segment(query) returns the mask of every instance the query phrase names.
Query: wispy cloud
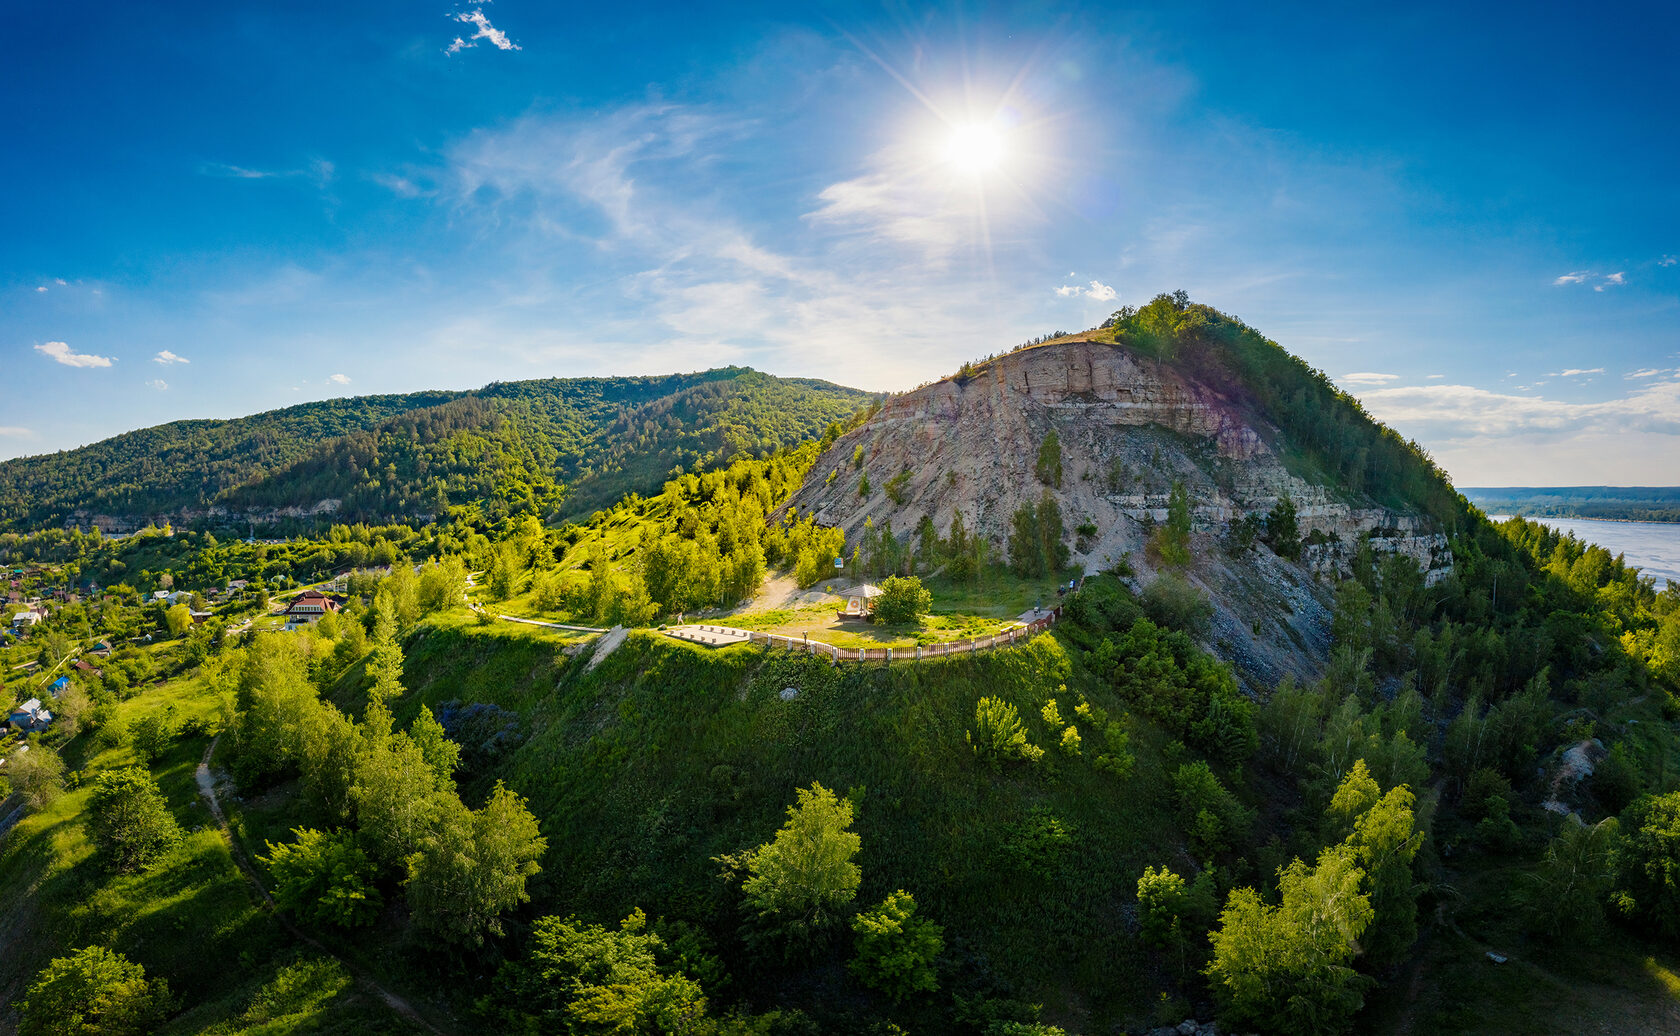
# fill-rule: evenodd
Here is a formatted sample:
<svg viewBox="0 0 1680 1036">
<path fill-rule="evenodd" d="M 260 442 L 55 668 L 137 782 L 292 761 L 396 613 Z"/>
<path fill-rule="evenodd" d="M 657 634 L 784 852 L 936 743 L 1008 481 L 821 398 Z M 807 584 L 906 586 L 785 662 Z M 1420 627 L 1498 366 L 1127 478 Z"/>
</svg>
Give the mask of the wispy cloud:
<svg viewBox="0 0 1680 1036">
<path fill-rule="evenodd" d="M 521 49 L 506 33 L 495 28 L 480 8 L 476 7 L 468 12 L 457 12 L 447 16 L 453 21 L 474 26 L 476 31 L 468 38 L 456 37 L 446 49 L 446 53 L 451 55 L 476 46 L 479 39 L 487 40 L 498 49 L 505 51 Z"/>
<path fill-rule="evenodd" d="M 1613 286 L 1619 286 L 1625 283 L 1625 272 L 1617 272 L 1612 274 L 1607 275 L 1600 284 L 1594 286 L 1594 291 L 1599 292 L 1604 291 L 1606 287 Z"/>
<path fill-rule="evenodd" d="M 113 358 L 89 354 L 81 354 L 73 352 L 67 343 L 55 341 L 34 345 L 35 349 L 63 365 L 80 368 L 109 367 L 114 363 Z"/>
<path fill-rule="evenodd" d="M 1088 286 L 1076 285 L 1064 285 L 1055 289 L 1055 294 L 1061 297 L 1078 297 L 1082 296 L 1098 302 L 1112 301 L 1118 298 L 1118 292 L 1111 286 L 1095 280 L 1091 280 Z"/>
<path fill-rule="evenodd" d="M 1383 385 L 1399 379 L 1399 375 L 1388 373 L 1364 372 L 1355 372 L 1343 375 L 1339 380 L 1342 384 L 1355 385 Z"/>
<path fill-rule="evenodd" d="M 518 257 L 520 274 L 505 306 L 472 309 L 431 334 L 438 349 L 493 341 L 534 365 L 610 356 L 639 370 L 681 368 L 703 354 L 709 363 L 742 363 L 872 385 L 887 377 L 901 383 L 945 373 L 962 358 L 954 343 L 970 335 L 999 336 L 999 311 L 1025 311 L 1039 291 L 995 282 L 977 306 L 974 287 L 986 277 L 984 239 L 975 232 L 972 194 L 960 206 L 920 179 L 906 186 L 881 173 L 894 159 L 879 155 L 862 175 L 818 189 L 797 248 L 779 249 L 759 240 L 752 222 L 731 210 L 728 191 L 698 202 L 687 187 L 754 132 L 756 123 L 709 110 L 649 103 L 573 118 L 530 114 L 492 131 L 479 131 L 451 150 L 439 197 L 457 219 L 500 229 L 505 254 Z M 517 312 L 559 306 L 605 314 L 634 311 L 636 321 L 602 317 L 593 328 L 555 331 L 516 319 Z M 581 256 L 601 272 L 596 282 L 581 287 L 558 271 Z M 1033 328 L 1009 327 L 1012 336 Z"/>
<path fill-rule="evenodd" d="M 1517 396 L 1464 385 L 1434 385 L 1383 388 L 1361 394 L 1361 402 L 1380 419 L 1420 436 L 1426 433 L 1430 441 L 1454 442 L 1479 437 L 1495 437 L 1542 433 L 1558 435 L 1597 432 L 1637 431 L 1680 436 L 1680 379 L 1648 383 L 1622 397 L 1601 402 L 1573 403 L 1533 396 Z"/>
<path fill-rule="evenodd" d="M 1443 379 L 1446 375 L 1437 373 L 1427 374 L 1426 378 L 1430 380 L 1436 380 Z"/>
<path fill-rule="evenodd" d="M 44 293 L 48 291 L 48 287 L 44 285 L 40 285 L 34 290 L 38 293 Z"/>
<path fill-rule="evenodd" d="M 35 433 L 30 429 L 19 426 L 0 426 L 0 437 L 17 438 L 35 438 Z"/>
<path fill-rule="evenodd" d="M 1672 372 L 1668 369 L 1652 368 L 1644 368 L 1624 375 L 1624 379 L 1644 379 L 1661 376 Z"/>
<path fill-rule="evenodd" d="M 1558 276 L 1552 282 L 1554 286 L 1563 286 L 1563 285 L 1584 283 L 1591 275 L 1590 271 L 1577 271 Z"/>
<path fill-rule="evenodd" d="M 341 373 L 336 373 L 329 376 L 327 380 L 340 385 L 347 385 L 351 383 L 351 379 L 347 376 Z"/>
<path fill-rule="evenodd" d="M 202 162 L 197 169 L 200 175 L 219 178 L 254 180 L 305 178 L 323 186 L 331 182 L 336 174 L 336 164 L 325 159 L 318 158 L 299 168 L 265 170 L 219 162 Z"/>
<path fill-rule="evenodd" d="M 188 359 L 172 352 L 166 349 L 158 352 L 153 358 L 153 362 L 163 365 L 180 364 L 186 364 L 190 362 Z"/>
<path fill-rule="evenodd" d="M 1547 377 L 1564 377 L 1569 378 L 1600 374 L 1605 373 L 1605 368 L 1599 367 L 1600 368 L 1583 369 L 1573 368 L 1567 369 L 1547 375 Z"/>
<path fill-rule="evenodd" d="M 170 386 L 162 379 L 151 379 L 144 382 L 146 386 L 160 391 L 167 390 Z"/>
<path fill-rule="evenodd" d="M 1664 255 L 1656 264 L 1661 267 L 1671 267 L 1680 262 L 1680 257 L 1672 255 Z"/>
</svg>

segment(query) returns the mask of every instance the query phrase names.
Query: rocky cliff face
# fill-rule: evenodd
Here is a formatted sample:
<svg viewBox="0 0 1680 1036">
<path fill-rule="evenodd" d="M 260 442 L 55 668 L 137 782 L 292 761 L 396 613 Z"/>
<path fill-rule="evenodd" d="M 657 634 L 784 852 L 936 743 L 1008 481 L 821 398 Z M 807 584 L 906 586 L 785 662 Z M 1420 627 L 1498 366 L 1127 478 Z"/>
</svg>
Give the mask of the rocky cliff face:
<svg viewBox="0 0 1680 1036">
<path fill-rule="evenodd" d="M 948 379 L 889 400 L 876 417 L 838 439 L 817 462 L 789 505 L 844 530 L 854 543 L 868 520 L 906 538 L 928 514 L 943 534 L 959 509 L 969 527 L 989 539 L 996 557 L 1004 557 L 1013 513 L 1048 488 L 1059 500 L 1076 564 L 1095 572 L 1126 558 L 1144 583 L 1153 577 L 1144 546 L 1155 524 L 1165 521 L 1171 486 L 1182 480 L 1193 502 L 1195 564 L 1189 577 L 1207 591 L 1217 607 L 1213 640 L 1256 682 L 1267 682 L 1289 670 L 1308 677 L 1320 668 L 1327 649 L 1328 577 L 1346 573 L 1362 535 L 1378 550 L 1412 556 L 1434 582 L 1451 570 L 1447 540 L 1421 516 L 1399 513 L 1291 474 L 1278 453 L 1286 447 L 1278 430 L 1252 409 L 1157 362 L 1105 343 L 1074 340 L 1014 352 L 989 362 L 965 382 Z M 1313 541 L 1297 565 L 1258 547 L 1253 553 L 1232 555 L 1221 546 L 1231 520 L 1247 514 L 1267 514 L 1286 493 L 1297 505 L 1301 536 Z M 1061 485 L 1047 487 L 1035 473 L 1040 446 L 1053 431 L 1061 444 Z M 859 494 L 860 477 L 866 472 L 871 492 Z M 1272 621 L 1285 627 L 1265 634 Z M 862 446 L 861 470 L 853 464 Z"/>
</svg>

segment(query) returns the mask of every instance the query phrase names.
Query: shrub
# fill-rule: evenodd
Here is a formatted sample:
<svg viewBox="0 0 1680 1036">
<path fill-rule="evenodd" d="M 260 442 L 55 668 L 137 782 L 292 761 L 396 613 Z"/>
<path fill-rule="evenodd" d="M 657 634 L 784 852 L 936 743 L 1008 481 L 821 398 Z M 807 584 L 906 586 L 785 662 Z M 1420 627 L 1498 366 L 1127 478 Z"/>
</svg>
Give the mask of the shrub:
<svg viewBox="0 0 1680 1036">
<path fill-rule="evenodd" d="M 100 772 L 95 779 L 89 806 L 89 827 L 93 840 L 112 866 L 119 871 L 131 871 L 145 866 L 172 847 L 180 837 L 180 829 L 150 773 L 139 767 Z"/>
<path fill-rule="evenodd" d="M 113 951 L 100 946 L 88 946 L 71 955 L 53 960 L 38 976 L 21 1003 L 23 1019 L 18 1031 L 23 1036 L 81 1036 L 85 1034 L 124 1036 L 151 1032 L 168 1012 L 170 1000 L 167 983 L 163 979 L 147 980 L 142 966 Z"/>
<path fill-rule="evenodd" d="M 931 608 L 932 594 L 926 590 L 918 577 L 901 577 L 893 576 L 886 579 L 881 585 L 882 595 L 875 601 L 874 616 L 876 621 L 889 624 L 911 623 Z"/>
<path fill-rule="evenodd" d="M 890 894 L 877 908 L 857 914 L 852 921 L 856 955 L 849 968 L 862 984 L 881 991 L 899 1002 L 918 992 L 932 992 L 938 987 L 934 964 L 943 948 L 943 928 L 937 924 L 915 916 L 916 904 L 911 893 L 900 890 Z"/>
<path fill-rule="evenodd" d="M 383 900 L 375 884 L 375 866 L 357 843 L 352 832 L 333 833 L 297 828 L 295 843 L 279 845 L 268 843 L 268 856 L 258 858 L 276 877 L 275 899 L 281 908 L 290 911 L 300 919 L 313 924 L 330 924 L 348 928 L 374 923 Z"/>
<path fill-rule="evenodd" d="M 997 698 L 983 697 L 976 703 L 975 730 L 968 732 L 968 741 L 977 756 L 988 759 L 994 767 L 1003 762 L 1019 758 L 1034 763 L 1043 756 L 1043 749 L 1032 745 L 1027 737 L 1027 730 L 1014 705 Z"/>
</svg>

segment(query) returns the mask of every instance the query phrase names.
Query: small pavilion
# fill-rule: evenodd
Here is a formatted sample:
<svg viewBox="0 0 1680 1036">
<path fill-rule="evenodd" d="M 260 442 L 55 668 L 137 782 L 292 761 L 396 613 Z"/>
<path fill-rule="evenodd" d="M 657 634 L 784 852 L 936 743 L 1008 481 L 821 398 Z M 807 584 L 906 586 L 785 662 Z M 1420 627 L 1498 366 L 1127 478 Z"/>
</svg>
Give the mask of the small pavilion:
<svg viewBox="0 0 1680 1036">
<path fill-rule="evenodd" d="M 855 617 L 867 617 L 872 614 L 876 601 L 883 593 L 880 587 L 867 583 L 863 583 L 844 590 L 835 591 L 836 595 L 844 599 L 845 605 L 836 612 L 839 618 Z"/>
</svg>

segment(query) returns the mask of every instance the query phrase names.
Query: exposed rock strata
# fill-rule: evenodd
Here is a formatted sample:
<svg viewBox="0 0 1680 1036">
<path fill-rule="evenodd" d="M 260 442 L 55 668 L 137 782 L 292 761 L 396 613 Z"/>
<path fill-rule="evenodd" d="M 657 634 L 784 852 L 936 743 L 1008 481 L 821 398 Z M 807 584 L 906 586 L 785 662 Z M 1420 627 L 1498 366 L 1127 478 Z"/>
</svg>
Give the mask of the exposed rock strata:
<svg viewBox="0 0 1680 1036">
<path fill-rule="evenodd" d="M 989 539 L 995 557 L 1004 557 L 1013 513 L 1047 489 L 1035 473 L 1039 447 L 1053 430 L 1060 440 L 1063 472 L 1060 487 L 1049 487 L 1060 504 L 1076 564 L 1097 572 L 1127 557 L 1144 582 L 1150 577 L 1144 546 L 1155 524 L 1165 521 L 1173 482 L 1182 480 L 1192 497 L 1196 562 L 1191 578 L 1210 592 L 1218 609 L 1215 637 L 1240 654 L 1234 639 L 1269 639 L 1252 631 L 1286 615 L 1279 649 L 1254 648 L 1244 669 L 1258 682 L 1269 682 L 1286 670 L 1309 676 L 1320 667 L 1327 647 L 1327 587 L 1309 576 L 1345 575 L 1362 536 L 1379 552 L 1404 554 L 1416 560 L 1433 583 L 1451 570 L 1447 541 L 1423 516 L 1400 513 L 1291 474 L 1278 453 L 1285 446 L 1281 432 L 1248 406 L 1161 364 L 1112 345 L 1077 340 L 1014 352 L 989 362 L 967 381 L 947 379 L 888 400 L 876 417 L 838 439 L 819 459 L 790 505 L 844 531 L 854 543 L 867 522 L 890 526 L 904 540 L 927 514 L 944 534 L 959 509 L 968 527 Z M 1295 501 L 1302 538 L 1316 532 L 1299 565 L 1283 562 L 1261 546 L 1254 555 L 1232 558 L 1219 546 L 1232 518 L 1269 512 L 1285 494 Z M 1261 594 L 1261 600 L 1231 598 L 1240 586 Z M 902 503 L 889 499 L 887 484 L 908 472 L 894 490 Z M 1095 536 L 1076 537 L 1080 525 L 1096 526 Z M 859 494 L 860 476 L 866 472 L 872 492 Z M 863 448 L 861 471 L 853 463 L 859 446 Z"/>
</svg>

